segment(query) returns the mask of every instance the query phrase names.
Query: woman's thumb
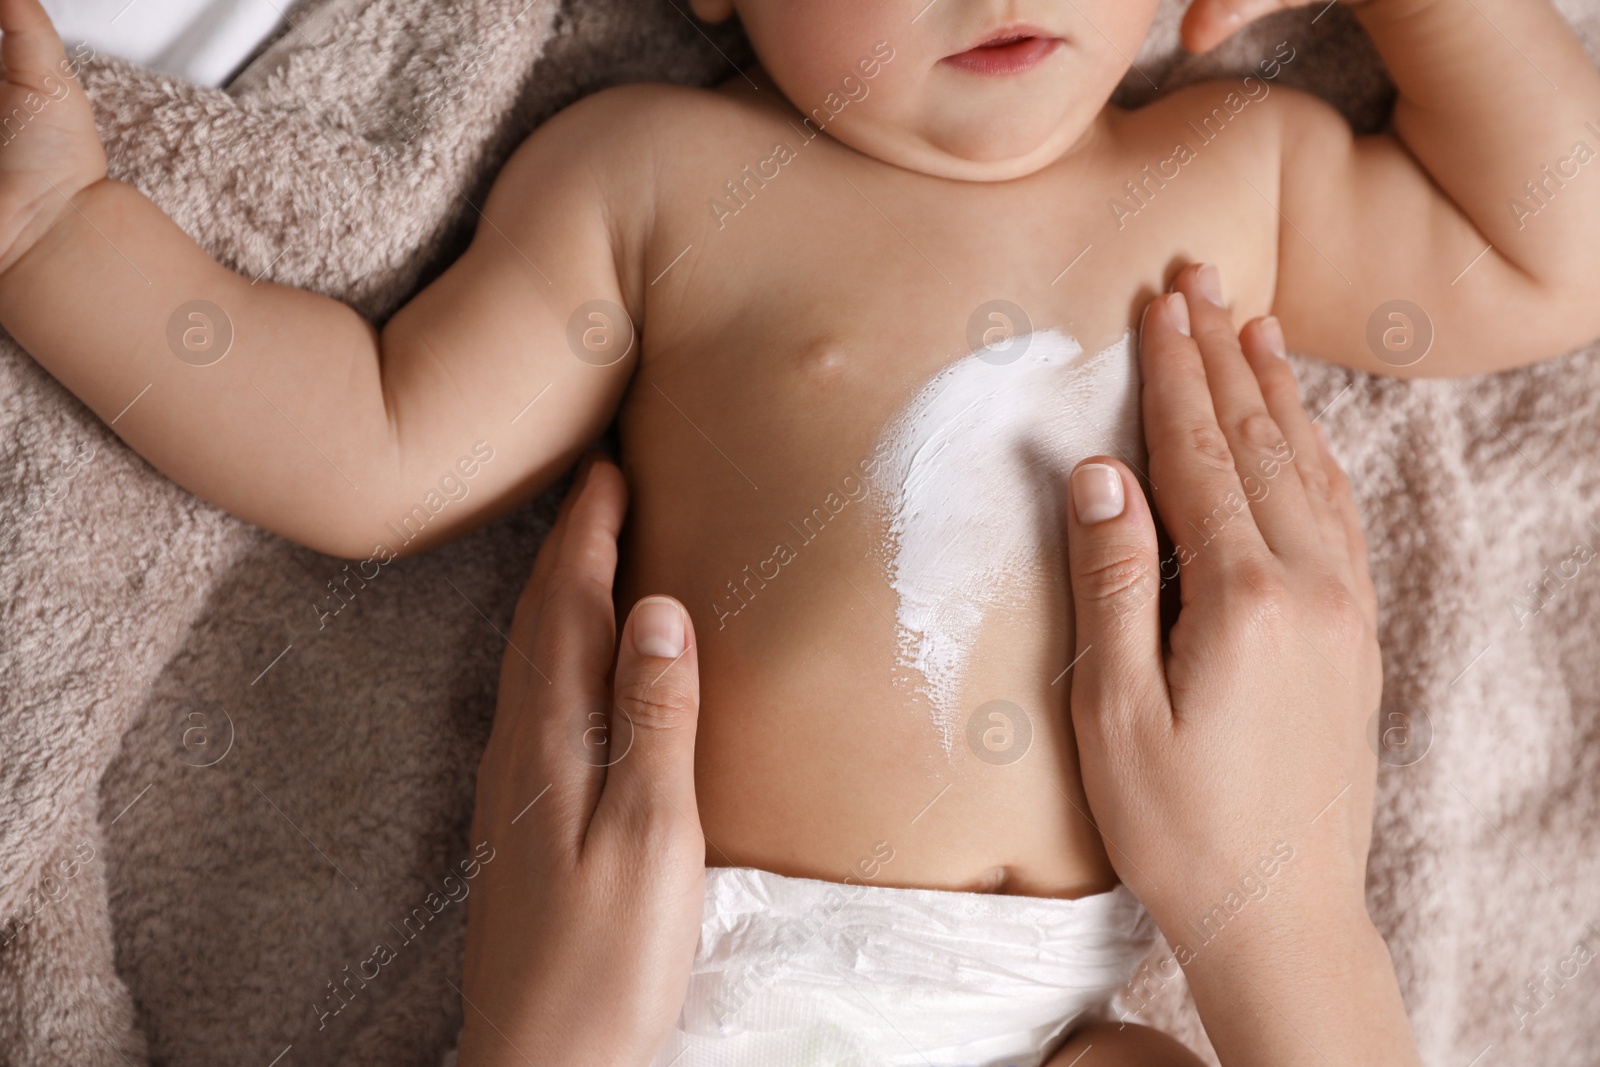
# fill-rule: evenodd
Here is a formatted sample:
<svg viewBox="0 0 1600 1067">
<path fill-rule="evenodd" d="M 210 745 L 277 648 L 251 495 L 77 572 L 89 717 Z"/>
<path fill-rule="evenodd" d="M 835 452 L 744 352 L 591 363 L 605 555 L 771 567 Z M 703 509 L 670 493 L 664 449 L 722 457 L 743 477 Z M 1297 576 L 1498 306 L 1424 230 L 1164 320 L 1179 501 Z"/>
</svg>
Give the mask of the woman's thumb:
<svg viewBox="0 0 1600 1067">
<path fill-rule="evenodd" d="M 1160 579 L 1154 523 L 1138 483 L 1120 462 L 1095 456 L 1077 465 L 1070 478 L 1067 524 L 1069 569 L 1076 624 L 1076 643 L 1071 701 L 1075 723 L 1082 717 L 1125 713 L 1163 689 L 1159 603 Z"/>
<path fill-rule="evenodd" d="M 602 804 L 612 798 L 629 806 L 669 804 L 686 818 L 697 819 L 694 791 L 694 752 L 699 703 L 698 665 L 692 625 L 687 610 L 674 598 L 651 595 L 637 602 L 625 623 L 619 646 L 615 675 L 613 719 L 611 723 L 609 765 Z"/>
</svg>

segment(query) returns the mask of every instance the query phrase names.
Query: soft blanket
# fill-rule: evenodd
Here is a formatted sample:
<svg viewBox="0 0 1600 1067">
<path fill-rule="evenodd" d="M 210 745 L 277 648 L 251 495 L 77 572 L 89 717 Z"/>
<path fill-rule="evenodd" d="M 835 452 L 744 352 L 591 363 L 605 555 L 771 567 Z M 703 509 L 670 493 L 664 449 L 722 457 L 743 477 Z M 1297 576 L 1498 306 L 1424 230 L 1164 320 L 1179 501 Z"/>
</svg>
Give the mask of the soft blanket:
<svg viewBox="0 0 1600 1067">
<path fill-rule="evenodd" d="M 467 855 L 473 776 L 489 722 L 502 632 L 563 485 L 491 529 L 354 582 L 343 564 L 240 524 L 164 480 L 6 339 L 0 346 L 0 1062 L 20 1064 L 433 1064 L 455 1039 L 465 907 L 442 880 Z M 1592 1065 L 1600 970 L 1578 943 L 1600 931 L 1600 564 L 1596 564 L 1600 366 L 1589 349 L 1554 363 L 1478 381 L 1399 383 L 1299 361 L 1305 394 L 1349 468 L 1369 524 L 1387 670 L 1382 726 L 1404 741 L 1381 772 L 1370 880 L 1371 910 L 1389 941 L 1427 1063 Z M 310 0 L 290 10 L 291 26 L 225 90 L 204 89 L 120 61 L 90 61 L 83 74 L 117 176 L 138 184 L 214 255 L 239 270 L 332 294 L 381 320 L 463 247 L 492 176 L 518 140 L 559 106 L 619 80 L 715 83 L 751 58 L 736 30 L 701 30 L 682 4 L 617 0 Z M 1381 124 L 1390 95 L 1373 53 L 1341 8 L 1276 16 L 1202 62 L 1179 55 L 1176 1 L 1166 5 L 1121 98 L 1131 103 L 1219 71 L 1246 72 L 1285 39 L 1297 50 L 1282 79 L 1324 93 L 1365 129 Z M 1153 1017 L 1209 1053 L 1180 980 L 1144 983 Z M 1600 44 L 1600 1 L 1567 0 L 1565 10 L 1593 47 Z"/>
</svg>

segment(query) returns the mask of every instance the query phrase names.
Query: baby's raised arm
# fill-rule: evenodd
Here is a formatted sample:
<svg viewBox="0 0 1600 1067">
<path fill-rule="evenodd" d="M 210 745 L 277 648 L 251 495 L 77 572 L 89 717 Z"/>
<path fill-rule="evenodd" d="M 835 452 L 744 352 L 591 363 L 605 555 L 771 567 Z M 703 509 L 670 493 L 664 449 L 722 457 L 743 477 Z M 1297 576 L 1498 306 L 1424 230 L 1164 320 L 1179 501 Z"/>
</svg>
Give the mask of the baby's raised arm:
<svg viewBox="0 0 1600 1067">
<path fill-rule="evenodd" d="M 423 548 L 505 512 L 553 480 L 608 423 L 639 357 L 629 326 L 604 310 L 579 317 L 590 358 L 580 359 L 568 342 L 569 321 L 590 300 L 628 308 L 636 322 L 643 289 L 616 256 L 632 238 L 646 192 L 624 184 L 626 172 L 605 156 L 618 139 L 590 135 L 624 112 L 604 93 L 549 121 L 516 152 L 493 185 L 469 250 L 379 331 L 338 301 L 242 276 L 217 264 L 137 189 L 109 179 L 90 113 L 39 0 L 0 0 L 6 82 L 0 85 L 0 116 L 19 108 L 33 117 L 0 150 L 0 321 L 27 350 L 149 461 L 181 485 L 238 516 L 327 553 L 368 557 L 379 543 L 399 552 Z"/>
<path fill-rule="evenodd" d="M 1560 354 L 1600 335 L 1600 305 L 1593 284 L 1600 272 L 1600 75 L 1583 47 L 1547 0 L 1371 0 L 1354 10 L 1383 57 L 1399 90 L 1391 134 L 1355 138 L 1333 108 L 1302 94 L 1276 93 L 1283 140 L 1278 285 L 1274 304 L 1292 347 L 1375 373 L 1453 377 L 1499 370 Z M 1416 360 L 1431 329 L 1431 354 Z"/>
</svg>

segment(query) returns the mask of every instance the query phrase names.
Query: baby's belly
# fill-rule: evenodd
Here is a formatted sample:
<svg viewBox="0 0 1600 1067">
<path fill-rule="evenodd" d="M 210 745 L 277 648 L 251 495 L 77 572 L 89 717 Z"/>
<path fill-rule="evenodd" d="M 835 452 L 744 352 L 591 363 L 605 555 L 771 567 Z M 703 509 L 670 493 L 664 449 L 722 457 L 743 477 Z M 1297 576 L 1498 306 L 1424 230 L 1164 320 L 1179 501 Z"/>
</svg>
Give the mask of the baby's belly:
<svg viewBox="0 0 1600 1067">
<path fill-rule="evenodd" d="M 695 783 L 710 866 L 755 866 L 789 875 L 882 885 L 1074 896 L 1108 889 L 1115 881 L 1082 791 L 1068 708 L 1074 647 L 1061 520 L 1071 465 L 1096 452 L 1138 461 L 1137 385 L 1127 344 L 1087 358 L 1059 334 L 1037 335 L 1021 355 L 990 349 L 949 366 L 862 434 L 793 441 L 786 451 L 791 465 L 762 464 L 761 484 L 728 453 L 712 466 L 705 455 L 659 445 L 673 436 L 668 424 L 624 420 L 625 457 L 634 502 L 624 548 L 622 600 L 665 591 L 685 601 L 695 622 L 703 685 Z M 747 447 L 734 432 L 717 449 Z"/>
</svg>

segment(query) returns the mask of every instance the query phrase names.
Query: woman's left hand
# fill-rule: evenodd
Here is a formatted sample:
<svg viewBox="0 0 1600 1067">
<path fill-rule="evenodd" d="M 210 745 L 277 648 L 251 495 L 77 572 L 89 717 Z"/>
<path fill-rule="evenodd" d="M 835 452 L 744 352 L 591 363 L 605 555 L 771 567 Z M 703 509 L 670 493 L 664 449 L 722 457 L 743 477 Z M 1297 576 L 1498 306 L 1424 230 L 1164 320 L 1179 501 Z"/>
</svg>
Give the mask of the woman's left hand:
<svg viewBox="0 0 1600 1067">
<path fill-rule="evenodd" d="M 608 459 L 587 459 L 541 551 L 517 609 L 502 669 L 496 718 L 479 772 L 472 840 L 494 848 L 469 899 L 460 1067 L 488 1064 L 644 1065 L 666 1041 L 681 1007 L 700 930 L 704 896 L 704 844 L 694 795 L 693 760 L 699 697 L 696 648 L 688 613 L 670 597 L 647 597 L 632 609 L 617 650 L 612 589 L 627 492 L 621 473 Z"/>
</svg>

